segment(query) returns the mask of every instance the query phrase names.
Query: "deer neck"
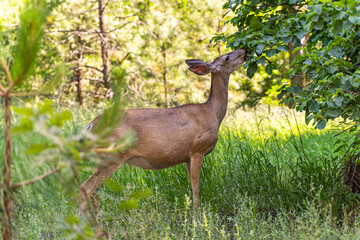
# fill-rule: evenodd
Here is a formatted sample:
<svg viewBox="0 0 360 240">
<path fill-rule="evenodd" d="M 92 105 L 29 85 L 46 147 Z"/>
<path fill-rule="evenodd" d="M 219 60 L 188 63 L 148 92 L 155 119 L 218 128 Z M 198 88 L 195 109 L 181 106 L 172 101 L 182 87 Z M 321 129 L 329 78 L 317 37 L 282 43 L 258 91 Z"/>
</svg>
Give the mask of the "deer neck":
<svg viewBox="0 0 360 240">
<path fill-rule="evenodd" d="M 209 98 L 205 104 L 209 105 L 212 110 L 215 114 L 218 121 L 220 125 L 226 113 L 228 100 L 228 91 L 229 75 L 224 75 L 217 73 L 212 73 L 211 76 L 211 89 Z"/>
</svg>

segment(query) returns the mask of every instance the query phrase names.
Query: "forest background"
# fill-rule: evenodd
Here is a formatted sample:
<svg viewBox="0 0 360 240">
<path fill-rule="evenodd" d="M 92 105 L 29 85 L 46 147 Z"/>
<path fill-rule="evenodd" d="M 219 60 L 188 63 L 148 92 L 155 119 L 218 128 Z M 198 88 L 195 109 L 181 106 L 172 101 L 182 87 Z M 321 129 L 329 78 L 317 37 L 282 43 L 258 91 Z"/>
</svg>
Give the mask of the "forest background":
<svg viewBox="0 0 360 240">
<path fill-rule="evenodd" d="M 224 26 L 224 22 L 230 18 L 222 18 L 225 12 L 217 1 L 208 1 L 103 1 L 104 8 L 100 13 L 98 1 L 66 1 L 56 8 L 48 18 L 39 58 L 39 63 L 36 67 L 35 73 L 27 83 L 19 88 L 28 92 L 36 92 L 38 97 L 50 97 L 56 99 L 59 105 L 82 105 L 91 107 L 102 102 L 110 87 L 109 75 L 113 66 L 120 66 L 126 70 L 127 94 L 132 107 L 147 106 L 170 107 L 192 102 L 204 101 L 209 93 L 210 84 L 209 77 L 198 78 L 188 71 L 184 59 L 193 58 L 211 61 L 217 56 L 232 50 L 225 48 L 225 44 L 211 45 L 210 41 L 215 34 L 230 34 L 236 30 L 231 24 Z M 230 106 L 234 109 L 248 105 L 253 106 L 261 101 L 276 102 L 274 95 L 284 76 L 279 73 L 285 73 L 289 66 L 288 58 L 284 55 L 277 60 L 281 71 L 277 71 L 271 78 L 263 69 L 251 79 L 241 70 L 234 74 L 230 83 Z M 24 5 L 17 1 L 3 1 L 1 19 L 1 43 L 8 49 L 15 47 L 16 27 L 19 23 L 19 9 Z M 50 83 L 57 68 L 66 69 L 66 73 L 53 84 L 57 85 L 48 92 L 45 86 L 39 93 L 39 89 Z"/>
</svg>

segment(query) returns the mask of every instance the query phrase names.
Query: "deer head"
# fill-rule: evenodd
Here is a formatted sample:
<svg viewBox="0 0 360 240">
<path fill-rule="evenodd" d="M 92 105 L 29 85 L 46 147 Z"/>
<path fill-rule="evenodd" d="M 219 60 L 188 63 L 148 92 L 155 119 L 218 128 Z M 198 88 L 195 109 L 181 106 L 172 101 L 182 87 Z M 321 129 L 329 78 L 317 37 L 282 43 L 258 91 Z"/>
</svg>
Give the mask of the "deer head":
<svg viewBox="0 0 360 240">
<path fill-rule="evenodd" d="M 189 66 L 189 70 L 193 72 L 198 75 L 205 75 L 209 73 L 219 73 L 229 75 L 236 70 L 245 62 L 247 55 L 247 49 L 239 49 L 224 55 L 217 57 L 212 63 L 207 63 L 201 60 L 195 59 L 189 59 L 184 62 Z"/>
</svg>

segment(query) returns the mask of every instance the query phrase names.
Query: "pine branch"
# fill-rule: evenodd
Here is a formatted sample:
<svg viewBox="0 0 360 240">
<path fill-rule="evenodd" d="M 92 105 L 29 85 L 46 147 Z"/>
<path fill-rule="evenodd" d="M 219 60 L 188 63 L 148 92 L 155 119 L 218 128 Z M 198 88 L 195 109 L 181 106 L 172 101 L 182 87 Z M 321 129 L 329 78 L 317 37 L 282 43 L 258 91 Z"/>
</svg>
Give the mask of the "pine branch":
<svg viewBox="0 0 360 240">
<path fill-rule="evenodd" d="M 18 189 L 17 188 L 32 184 L 38 181 L 42 180 L 51 175 L 60 170 L 60 167 L 57 167 L 41 175 L 29 180 L 17 183 L 12 185 L 13 190 L 14 189 Z"/>
</svg>

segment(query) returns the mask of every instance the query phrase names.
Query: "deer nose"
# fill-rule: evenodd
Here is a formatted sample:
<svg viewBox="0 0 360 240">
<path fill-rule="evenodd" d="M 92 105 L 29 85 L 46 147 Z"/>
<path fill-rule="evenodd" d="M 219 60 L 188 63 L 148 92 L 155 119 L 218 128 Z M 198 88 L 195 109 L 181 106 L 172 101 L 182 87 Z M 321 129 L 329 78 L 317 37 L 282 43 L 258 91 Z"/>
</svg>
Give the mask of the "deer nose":
<svg viewBox="0 0 360 240">
<path fill-rule="evenodd" d="M 245 50 L 246 54 L 248 51 L 249 50 L 245 47 L 241 49 Z"/>
</svg>

